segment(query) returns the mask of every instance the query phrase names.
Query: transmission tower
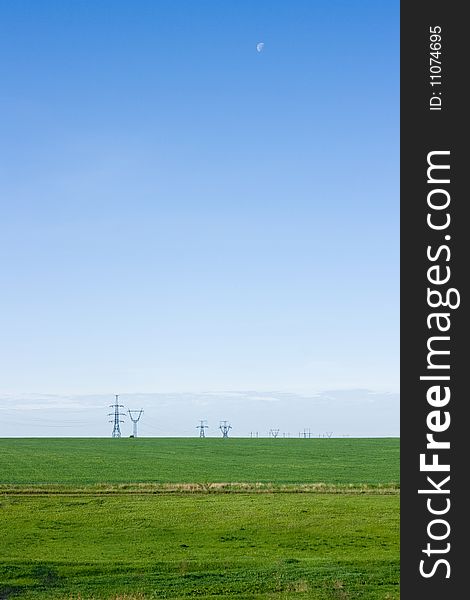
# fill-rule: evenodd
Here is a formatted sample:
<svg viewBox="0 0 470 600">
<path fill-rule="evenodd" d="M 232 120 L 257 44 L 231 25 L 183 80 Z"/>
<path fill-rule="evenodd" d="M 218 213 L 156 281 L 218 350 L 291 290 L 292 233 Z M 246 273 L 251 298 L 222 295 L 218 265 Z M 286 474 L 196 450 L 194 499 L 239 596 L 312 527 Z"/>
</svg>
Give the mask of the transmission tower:
<svg viewBox="0 0 470 600">
<path fill-rule="evenodd" d="M 227 421 L 221 421 L 219 428 L 222 432 L 223 438 L 228 438 L 228 434 L 230 429 L 232 428 L 230 424 L 227 424 Z"/>
<path fill-rule="evenodd" d="M 277 438 L 279 433 L 279 429 L 270 429 L 269 434 L 270 437 Z"/>
<path fill-rule="evenodd" d="M 122 413 L 118 410 L 125 407 L 123 405 L 119 405 L 118 402 L 119 395 L 115 394 L 115 403 L 109 406 L 114 409 L 114 413 L 110 413 L 107 415 L 114 418 L 108 422 L 113 422 L 114 426 L 113 425 L 112 438 L 120 438 L 121 436 L 120 427 L 120 423 L 125 422 L 119 418 L 122 416 L 125 416 L 125 413 Z"/>
<path fill-rule="evenodd" d="M 137 410 L 132 410 L 128 409 L 129 416 L 131 420 L 133 423 L 133 437 L 136 438 L 137 436 L 137 424 L 139 421 L 143 413 L 143 409 Z M 133 415 L 138 415 L 136 416 Z"/>
<path fill-rule="evenodd" d="M 201 438 L 205 438 L 205 428 L 208 428 L 208 426 L 204 420 L 200 420 L 200 425 L 196 426 L 200 431 L 199 436 Z"/>
</svg>

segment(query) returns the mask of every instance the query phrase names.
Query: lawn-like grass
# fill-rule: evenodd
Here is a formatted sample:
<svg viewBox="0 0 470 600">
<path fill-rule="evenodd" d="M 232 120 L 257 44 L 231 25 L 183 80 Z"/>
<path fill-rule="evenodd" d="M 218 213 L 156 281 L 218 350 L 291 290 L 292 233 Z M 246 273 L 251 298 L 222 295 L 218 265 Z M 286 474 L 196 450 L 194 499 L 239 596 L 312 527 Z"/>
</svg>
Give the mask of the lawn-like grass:
<svg viewBox="0 0 470 600">
<path fill-rule="evenodd" d="M 153 598 L 310 598 L 320 600 L 397 600 L 399 574 L 398 495 L 287 493 L 257 494 L 193 494 L 72 495 L 4 495 L 0 497 L 0 513 L 3 526 L 0 541 L 0 597 L 12 600 L 53 600 L 127 597 L 145 600 Z"/>
<path fill-rule="evenodd" d="M 52 483 L 76 485 L 80 484 L 142 482 L 178 483 L 195 482 L 254 482 L 287 484 L 324 482 L 330 484 L 386 484 L 399 482 L 399 442 L 398 438 L 350 439 L 273 439 L 161 438 L 81 439 L 74 438 L 20 439 L 0 439 L 0 484 L 33 484 Z"/>
</svg>

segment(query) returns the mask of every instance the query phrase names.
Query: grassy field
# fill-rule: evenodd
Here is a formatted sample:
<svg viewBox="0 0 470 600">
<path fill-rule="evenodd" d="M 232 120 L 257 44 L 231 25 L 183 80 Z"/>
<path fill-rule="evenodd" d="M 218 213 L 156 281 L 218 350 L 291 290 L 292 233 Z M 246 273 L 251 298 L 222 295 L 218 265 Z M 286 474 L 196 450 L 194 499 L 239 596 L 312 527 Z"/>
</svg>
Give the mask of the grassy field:
<svg viewBox="0 0 470 600">
<path fill-rule="evenodd" d="M 399 439 L 265 439 L 169 438 L 73 439 L 56 438 L 52 439 L 0 439 L 0 483 L 35 484 L 46 483 L 79 484 L 135 482 L 166 482 L 175 483 L 198 482 L 231 482 L 314 483 L 321 482 L 335 484 L 363 483 L 372 484 L 395 483 L 399 481 Z"/>
<path fill-rule="evenodd" d="M 150 496 L 137 494 L 128 496 L 1 497 L 2 522 L 8 523 L 0 539 L 2 598 L 10 594 L 22 599 L 111 598 L 113 593 L 142 594 L 144 598 L 221 597 L 294 597 L 380 600 L 397 598 L 398 564 L 398 495 L 262 494 L 195 494 Z"/>
<path fill-rule="evenodd" d="M 311 440 L 125 439 L 117 440 L 37 439 L 33 440 L 0 440 L 0 520 L 3 525 L 0 541 L 0 600 L 149 600 L 157 598 L 225 598 L 343 600 L 399 600 L 399 539 L 398 440 Z"/>
</svg>

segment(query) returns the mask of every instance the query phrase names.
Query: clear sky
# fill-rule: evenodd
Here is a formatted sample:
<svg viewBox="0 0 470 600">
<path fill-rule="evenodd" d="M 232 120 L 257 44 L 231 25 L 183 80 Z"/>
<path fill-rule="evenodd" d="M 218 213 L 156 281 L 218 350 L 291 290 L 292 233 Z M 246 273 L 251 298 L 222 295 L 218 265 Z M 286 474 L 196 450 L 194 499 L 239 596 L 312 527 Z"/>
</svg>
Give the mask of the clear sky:
<svg viewBox="0 0 470 600">
<path fill-rule="evenodd" d="M 313 394 L 322 391 L 364 389 L 386 393 L 398 391 L 399 127 L 399 3 L 370 1 L 126 0 L 0 1 L 0 192 L 1 196 L 0 409 L 14 411 L 19 398 L 37 394 L 65 398 L 115 394 L 191 394 L 244 391 Z M 28 417 L 15 415 L 19 434 Z M 380 414 L 368 432 L 379 431 Z"/>
</svg>

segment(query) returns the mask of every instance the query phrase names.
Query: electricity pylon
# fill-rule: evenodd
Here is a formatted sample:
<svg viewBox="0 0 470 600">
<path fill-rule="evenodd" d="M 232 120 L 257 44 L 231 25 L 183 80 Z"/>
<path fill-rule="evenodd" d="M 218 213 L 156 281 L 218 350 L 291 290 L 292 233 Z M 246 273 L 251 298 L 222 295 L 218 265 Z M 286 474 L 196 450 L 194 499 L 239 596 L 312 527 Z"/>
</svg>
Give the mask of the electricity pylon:
<svg viewBox="0 0 470 600">
<path fill-rule="evenodd" d="M 231 428 L 232 428 L 230 424 L 227 424 L 227 421 L 221 421 L 219 428 L 222 432 L 223 439 L 224 438 L 228 438 L 228 433 Z"/>
<path fill-rule="evenodd" d="M 196 426 L 200 431 L 199 436 L 201 438 L 205 438 L 205 428 L 208 428 L 208 426 L 204 420 L 200 420 L 200 425 Z"/>
<path fill-rule="evenodd" d="M 143 413 L 143 409 L 137 410 L 132 410 L 128 409 L 129 416 L 131 420 L 133 423 L 133 437 L 136 438 L 137 436 L 137 424 L 139 421 Z M 137 416 L 133 416 L 134 412 Z"/>
<path fill-rule="evenodd" d="M 125 407 L 123 405 L 119 405 L 118 402 L 119 395 L 115 394 L 115 403 L 109 407 L 114 408 L 114 412 L 107 415 L 109 416 L 113 416 L 113 419 L 108 422 L 113 422 L 113 426 L 112 437 L 115 438 L 120 438 L 121 436 L 120 427 L 120 423 L 125 422 L 119 418 L 122 416 L 125 416 L 125 413 L 122 413 L 118 410 Z"/>
</svg>

